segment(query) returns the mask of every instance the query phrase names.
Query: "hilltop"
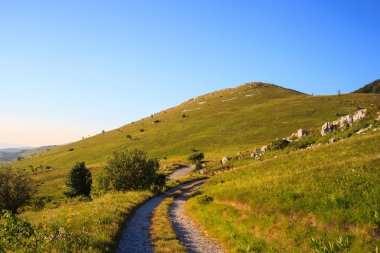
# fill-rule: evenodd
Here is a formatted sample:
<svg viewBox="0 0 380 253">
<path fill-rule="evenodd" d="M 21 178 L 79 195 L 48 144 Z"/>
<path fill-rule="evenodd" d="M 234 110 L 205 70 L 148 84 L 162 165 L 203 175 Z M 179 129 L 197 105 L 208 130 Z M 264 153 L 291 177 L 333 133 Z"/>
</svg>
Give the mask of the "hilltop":
<svg viewBox="0 0 380 253">
<path fill-rule="evenodd" d="M 374 81 L 353 92 L 354 93 L 371 93 L 380 94 L 380 79 L 378 79 Z"/>
</svg>

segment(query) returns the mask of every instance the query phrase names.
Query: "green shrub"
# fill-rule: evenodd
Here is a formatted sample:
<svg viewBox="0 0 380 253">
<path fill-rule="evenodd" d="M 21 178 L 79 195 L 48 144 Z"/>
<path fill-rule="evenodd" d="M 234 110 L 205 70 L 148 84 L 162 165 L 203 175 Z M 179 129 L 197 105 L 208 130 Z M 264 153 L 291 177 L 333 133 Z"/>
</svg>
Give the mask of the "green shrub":
<svg viewBox="0 0 380 253">
<path fill-rule="evenodd" d="M 204 154 L 201 152 L 194 152 L 196 153 L 191 153 L 193 154 L 189 155 L 188 160 L 193 163 L 196 163 L 202 161 L 204 158 Z"/>
<path fill-rule="evenodd" d="M 278 139 L 274 141 L 273 141 L 270 146 L 270 149 L 275 150 L 280 150 L 286 148 L 289 144 L 290 142 L 288 140 L 284 139 Z"/>
<path fill-rule="evenodd" d="M 290 147 L 294 149 L 303 149 L 317 142 L 318 138 L 318 137 L 313 135 L 309 135 L 309 136 L 304 137 L 300 139 L 289 144 L 289 148 Z"/>
<path fill-rule="evenodd" d="M 138 149 L 120 149 L 122 150 L 115 151 L 112 156 L 108 159 L 106 166 L 104 168 L 104 173 L 99 182 L 108 189 L 114 189 L 119 191 L 136 190 L 148 189 L 154 185 L 158 176 L 156 171 L 159 167 L 158 159 L 148 159 L 146 152 Z"/>
<path fill-rule="evenodd" d="M 38 252 L 37 250 L 38 240 L 34 230 L 30 223 L 7 211 L 3 211 L 0 216 L 0 252 Z"/>
<path fill-rule="evenodd" d="M 214 199 L 210 196 L 206 195 L 200 195 L 195 198 L 197 198 L 197 202 L 201 205 L 203 206 L 208 204 L 212 202 L 213 200 Z"/>
<path fill-rule="evenodd" d="M 67 179 L 66 184 L 69 188 L 69 191 L 64 193 L 67 196 L 72 197 L 82 195 L 87 197 L 90 195 L 92 183 L 92 177 L 91 173 L 86 167 L 84 162 L 80 162 L 75 165 L 74 165 L 69 174 Z"/>
<path fill-rule="evenodd" d="M 25 204 L 32 196 L 35 191 L 31 180 L 28 176 L 24 175 L 19 175 L 12 172 L 10 168 L 6 168 L 3 172 L 0 172 L 0 210 L 8 210 L 14 213 L 17 212 L 17 209 Z"/>
</svg>

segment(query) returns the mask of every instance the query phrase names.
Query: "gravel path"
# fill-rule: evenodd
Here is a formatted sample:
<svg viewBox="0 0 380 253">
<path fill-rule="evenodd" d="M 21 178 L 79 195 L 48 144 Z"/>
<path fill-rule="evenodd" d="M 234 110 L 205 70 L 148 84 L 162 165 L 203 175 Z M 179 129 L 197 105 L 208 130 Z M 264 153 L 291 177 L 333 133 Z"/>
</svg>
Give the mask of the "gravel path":
<svg viewBox="0 0 380 253">
<path fill-rule="evenodd" d="M 195 166 L 193 164 L 192 166 L 188 166 L 182 167 L 178 169 L 177 169 L 169 176 L 169 180 L 177 179 L 183 177 L 187 176 L 194 168 L 195 170 Z"/>
<path fill-rule="evenodd" d="M 186 248 L 189 253 L 221 253 L 223 252 L 217 243 L 213 242 L 207 235 L 208 234 L 203 233 L 195 223 L 191 221 L 184 211 L 185 204 L 188 199 L 193 191 L 200 187 L 205 181 L 201 181 L 186 191 L 174 200 L 170 208 L 169 217 L 172 222 L 175 231 L 179 240 Z"/>
<path fill-rule="evenodd" d="M 128 222 L 122 233 L 122 236 L 118 246 L 117 252 L 122 253 L 149 253 L 153 252 L 150 244 L 149 233 L 149 229 L 151 225 L 151 220 L 152 212 L 159 204 L 162 200 L 166 198 L 166 194 L 162 194 L 149 200 L 139 207 L 135 212 Z"/>
<path fill-rule="evenodd" d="M 122 236 L 117 249 L 117 252 L 122 253 L 149 253 L 153 252 L 150 244 L 149 231 L 151 224 L 151 219 L 153 210 L 159 205 L 161 201 L 165 199 L 168 195 L 195 182 L 189 182 L 172 189 L 161 195 L 155 197 L 149 200 L 139 207 L 134 213 L 128 222 L 122 233 Z M 194 167 L 192 166 L 188 166 L 179 169 L 172 173 L 170 177 L 174 179 L 186 176 Z"/>
</svg>

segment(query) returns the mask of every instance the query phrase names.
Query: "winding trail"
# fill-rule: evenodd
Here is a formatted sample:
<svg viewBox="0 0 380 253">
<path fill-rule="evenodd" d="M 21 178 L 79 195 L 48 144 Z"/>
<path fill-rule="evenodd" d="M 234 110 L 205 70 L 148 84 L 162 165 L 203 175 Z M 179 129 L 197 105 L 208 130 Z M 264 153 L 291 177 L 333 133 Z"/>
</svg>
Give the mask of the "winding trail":
<svg viewBox="0 0 380 253">
<path fill-rule="evenodd" d="M 191 166 L 187 166 L 176 169 L 169 177 L 170 180 L 172 180 L 187 176 L 194 168 L 195 170 L 195 166 L 193 165 Z"/>
<path fill-rule="evenodd" d="M 117 251 L 119 253 L 149 253 L 153 252 L 150 243 L 149 233 L 149 229 L 151 225 L 151 219 L 153 210 L 159 205 L 161 201 L 165 199 L 169 194 L 173 193 L 178 190 L 191 184 L 195 182 L 189 182 L 172 189 L 161 195 L 155 197 L 149 200 L 136 209 L 134 213 L 127 223 L 127 224 L 122 233 L 121 239 L 118 246 Z M 175 171 L 171 176 L 173 180 L 187 175 L 193 168 L 192 166 L 188 166 L 179 169 L 182 173 L 177 173 Z M 174 177 L 174 179 L 172 175 L 175 173 Z M 186 172 L 184 175 L 184 170 Z"/>
<path fill-rule="evenodd" d="M 190 253 L 221 253 L 223 252 L 218 244 L 211 239 L 206 233 L 202 232 L 196 224 L 186 215 L 184 211 L 186 202 L 191 195 L 191 193 L 202 185 L 205 181 L 201 181 L 185 191 L 175 199 L 171 206 L 170 205 L 169 217 L 172 222 L 175 231 L 180 242 L 185 246 L 186 250 Z"/>
</svg>

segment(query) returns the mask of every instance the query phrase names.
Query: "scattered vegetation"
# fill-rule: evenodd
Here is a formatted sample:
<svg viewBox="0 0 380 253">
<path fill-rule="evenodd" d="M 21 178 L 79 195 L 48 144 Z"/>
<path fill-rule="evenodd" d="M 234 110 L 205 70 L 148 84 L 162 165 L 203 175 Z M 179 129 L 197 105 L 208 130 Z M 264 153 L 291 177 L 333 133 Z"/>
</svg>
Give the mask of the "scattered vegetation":
<svg viewBox="0 0 380 253">
<path fill-rule="evenodd" d="M 235 163 L 236 169 L 212 177 L 206 184 L 201 194 L 189 200 L 189 214 L 201 224 L 214 236 L 223 241 L 230 252 L 261 251 L 293 251 L 338 252 L 342 251 L 359 252 L 371 252 L 380 242 L 379 235 L 380 185 L 380 159 L 377 154 L 380 146 L 380 132 L 372 132 L 365 135 L 359 135 L 333 145 L 324 145 L 311 149 L 287 153 L 278 153 L 278 158 L 269 158 L 261 162 L 250 160 L 242 160 Z M 206 201 L 211 197 L 212 201 Z"/>
</svg>

